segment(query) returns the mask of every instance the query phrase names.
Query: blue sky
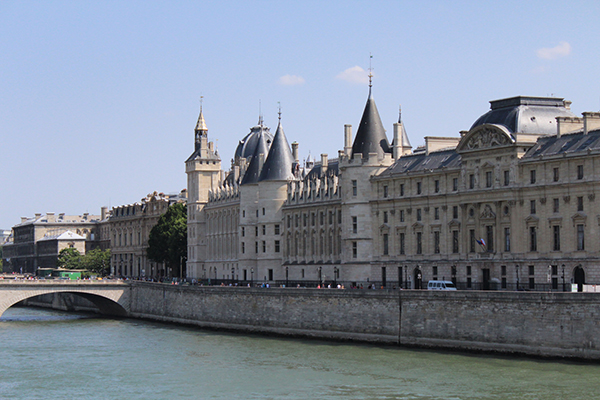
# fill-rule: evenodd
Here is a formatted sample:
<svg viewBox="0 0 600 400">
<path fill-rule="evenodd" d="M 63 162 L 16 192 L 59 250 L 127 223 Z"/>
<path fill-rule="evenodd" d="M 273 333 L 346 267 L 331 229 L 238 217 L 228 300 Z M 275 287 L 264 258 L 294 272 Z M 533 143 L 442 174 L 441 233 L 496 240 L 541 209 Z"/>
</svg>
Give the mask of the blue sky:
<svg viewBox="0 0 600 400">
<path fill-rule="evenodd" d="M 390 140 L 400 104 L 404 123 L 414 148 L 423 143 L 423 136 L 456 136 L 489 109 L 490 100 L 518 95 L 555 96 L 573 100 L 573 112 L 599 111 L 600 2 L 528 1 L 481 2 L 437 1 L 18 1 L 0 1 L 0 149 L 2 157 L 0 227 L 6 229 L 18 223 L 21 217 L 47 212 L 78 214 L 85 212 L 99 214 L 100 207 L 132 203 L 154 191 L 177 192 L 187 186 L 183 163 L 193 150 L 193 133 L 201 97 L 210 139 L 216 142 L 224 167 L 228 168 L 237 143 L 258 120 L 260 101 L 266 125 L 276 129 L 278 101 L 282 108 L 282 123 L 289 141 L 299 141 L 301 158 L 326 153 L 333 158 L 343 146 L 343 124 L 357 126 L 368 94 L 366 74 L 372 53 L 373 94 Z"/>
</svg>

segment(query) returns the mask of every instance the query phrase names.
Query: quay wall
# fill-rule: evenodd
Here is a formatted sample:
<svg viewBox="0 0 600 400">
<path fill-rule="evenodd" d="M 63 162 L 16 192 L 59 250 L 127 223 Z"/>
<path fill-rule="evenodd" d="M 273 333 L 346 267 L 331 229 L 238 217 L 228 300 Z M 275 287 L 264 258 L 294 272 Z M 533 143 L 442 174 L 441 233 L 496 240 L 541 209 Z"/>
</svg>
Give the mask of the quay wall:
<svg viewBox="0 0 600 400">
<path fill-rule="evenodd" d="M 400 345 L 410 347 L 423 347 L 521 354 L 540 356 L 600 360 L 600 294 L 592 293 L 497 292 L 491 291 L 459 291 L 455 292 L 416 290 L 395 291 L 279 288 L 207 287 L 161 285 L 135 282 L 131 297 L 131 315 L 135 317 L 189 324 L 211 328 L 339 340 L 350 340 Z"/>
</svg>

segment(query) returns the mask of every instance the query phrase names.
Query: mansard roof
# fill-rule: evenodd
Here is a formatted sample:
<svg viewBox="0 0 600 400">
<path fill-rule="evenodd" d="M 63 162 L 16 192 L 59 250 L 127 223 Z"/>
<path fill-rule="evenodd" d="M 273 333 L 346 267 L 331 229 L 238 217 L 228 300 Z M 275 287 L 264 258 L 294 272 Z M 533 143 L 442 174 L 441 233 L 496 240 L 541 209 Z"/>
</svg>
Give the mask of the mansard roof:
<svg viewBox="0 0 600 400">
<path fill-rule="evenodd" d="M 245 184 L 258 183 L 261 171 L 261 153 L 265 158 L 269 151 L 269 147 L 266 140 L 265 135 L 259 135 L 257 138 L 257 143 L 249 165 L 245 173 L 241 183 L 243 185 Z"/>
<path fill-rule="evenodd" d="M 551 135 L 555 134 L 557 130 L 556 123 L 556 117 L 576 117 L 568 108 L 570 103 L 561 98 L 545 97 L 517 96 L 514 97 L 491 101 L 490 100 L 491 110 L 477 119 L 470 130 L 480 125 L 487 124 L 493 124 L 505 126 L 512 133 L 533 133 Z"/>
<path fill-rule="evenodd" d="M 264 163 L 259 179 L 259 181 L 277 181 L 295 179 L 292 171 L 294 162 L 294 158 L 280 121 L 277 128 L 276 133 L 267 157 Z"/>
<path fill-rule="evenodd" d="M 594 130 L 585 134 L 581 131 L 570 134 L 564 134 L 559 137 L 555 136 L 541 137 L 537 141 L 523 156 L 523 160 L 532 159 L 541 156 L 549 156 L 582 152 L 593 150 L 600 150 L 600 130 Z"/>
<path fill-rule="evenodd" d="M 339 176 L 339 159 L 332 159 L 328 161 L 327 170 L 323 172 L 323 166 L 320 162 L 315 164 L 306 175 L 304 178 L 305 182 L 307 180 L 320 178 L 324 175 L 331 176 Z"/>
<path fill-rule="evenodd" d="M 380 176 L 384 176 L 387 174 L 397 174 L 413 172 L 422 172 L 432 170 L 451 168 L 456 168 L 460 167 L 461 161 L 461 155 L 454 149 L 450 150 L 446 150 L 434 152 L 428 154 L 424 153 L 426 152 L 403 156 L 400 158 L 391 166 L 387 170 L 380 174 Z"/>
<path fill-rule="evenodd" d="M 273 136 L 270 132 L 269 128 L 263 125 L 262 117 L 260 117 L 257 126 L 252 127 L 250 133 L 245 136 L 239 143 L 236 149 L 234 157 L 235 160 L 239 160 L 241 158 L 246 158 L 251 157 L 254 153 L 261 137 L 265 136 L 264 137 L 269 147 L 273 140 Z"/>
<path fill-rule="evenodd" d="M 370 153 L 377 153 L 381 159 L 385 153 L 392 153 L 382 122 L 370 90 L 369 95 L 357 132 L 352 148 L 352 155 L 361 153 L 363 158 L 367 158 Z"/>
</svg>

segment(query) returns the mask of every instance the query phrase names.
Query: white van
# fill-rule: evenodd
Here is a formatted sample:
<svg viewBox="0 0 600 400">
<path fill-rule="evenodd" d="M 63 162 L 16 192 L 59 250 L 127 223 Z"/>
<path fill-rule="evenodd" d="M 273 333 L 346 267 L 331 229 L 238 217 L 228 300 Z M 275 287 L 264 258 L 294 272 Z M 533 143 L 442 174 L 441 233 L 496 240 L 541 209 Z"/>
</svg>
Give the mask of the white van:
<svg viewBox="0 0 600 400">
<path fill-rule="evenodd" d="M 428 282 L 428 290 L 447 290 L 456 291 L 457 289 L 453 282 L 449 281 L 432 280 Z"/>
</svg>

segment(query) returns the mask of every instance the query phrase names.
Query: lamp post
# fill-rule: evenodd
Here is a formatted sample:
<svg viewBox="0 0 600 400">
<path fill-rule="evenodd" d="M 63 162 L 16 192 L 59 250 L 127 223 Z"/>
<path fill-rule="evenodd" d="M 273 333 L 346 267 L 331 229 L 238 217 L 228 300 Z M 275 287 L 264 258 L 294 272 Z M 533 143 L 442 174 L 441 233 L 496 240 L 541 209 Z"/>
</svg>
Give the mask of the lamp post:
<svg viewBox="0 0 600 400">
<path fill-rule="evenodd" d="M 338 271 L 339 271 L 337 267 L 334 267 L 334 286 L 338 287 L 337 286 L 337 277 Z"/>
<path fill-rule="evenodd" d="M 288 283 L 288 275 L 289 277 L 288 273 L 289 272 L 288 270 L 288 266 L 286 266 L 286 282 L 285 286 L 287 287 L 289 286 Z"/>
<path fill-rule="evenodd" d="M 519 288 L 519 266 L 517 263 L 516 268 L 516 289 L 518 292 Z"/>
<path fill-rule="evenodd" d="M 253 285 L 253 276 L 254 270 L 255 269 L 251 268 L 251 288 Z"/>
<path fill-rule="evenodd" d="M 232 267 L 231 274 L 232 285 L 234 283 L 234 279 L 235 269 L 236 268 Z"/>
<path fill-rule="evenodd" d="M 565 281 L 565 264 L 562 264 L 562 282 L 563 292 L 567 291 L 566 290 Z"/>
<path fill-rule="evenodd" d="M 408 286 L 408 269 L 407 265 L 404 265 L 405 275 L 405 285 L 403 286 Z M 406 287 L 406 289 L 409 289 L 409 287 Z"/>
</svg>

